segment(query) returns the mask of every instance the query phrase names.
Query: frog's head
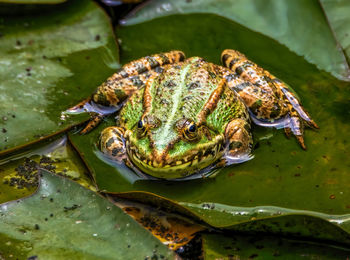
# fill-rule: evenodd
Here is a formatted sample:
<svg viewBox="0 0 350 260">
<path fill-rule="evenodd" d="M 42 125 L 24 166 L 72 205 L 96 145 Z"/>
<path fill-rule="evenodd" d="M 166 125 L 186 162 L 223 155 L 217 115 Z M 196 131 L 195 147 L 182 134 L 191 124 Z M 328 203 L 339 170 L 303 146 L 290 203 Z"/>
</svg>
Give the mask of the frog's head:
<svg viewBox="0 0 350 260">
<path fill-rule="evenodd" d="M 127 152 L 132 162 L 145 173 L 160 178 L 171 179 L 184 177 L 194 173 L 210 165 L 222 156 L 224 138 L 222 134 L 215 133 L 203 124 L 199 125 L 192 120 L 184 117 L 173 120 L 161 120 L 153 115 L 146 115 L 140 119 L 136 125 L 131 129 L 127 130 L 124 135 Z"/>
</svg>

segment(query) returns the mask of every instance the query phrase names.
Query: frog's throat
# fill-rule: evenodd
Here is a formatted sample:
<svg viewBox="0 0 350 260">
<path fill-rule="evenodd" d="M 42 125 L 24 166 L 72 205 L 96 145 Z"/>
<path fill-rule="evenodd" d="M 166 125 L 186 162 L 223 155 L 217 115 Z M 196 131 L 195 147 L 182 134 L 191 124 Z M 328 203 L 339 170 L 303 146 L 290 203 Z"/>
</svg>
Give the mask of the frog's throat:
<svg viewBox="0 0 350 260">
<path fill-rule="evenodd" d="M 166 156 L 159 156 L 155 157 L 151 155 L 145 155 L 139 152 L 130 139 L 129 140 L 130 135 L 126 135 L 125 138 L 127 154 L 130 159 L 137 167 L 149 174 L 157 177 L 174 176 L 177 178 L 186 176 L 205 168 L 213 163 L 223 156 L 224 150 L 224 138 L 222 135 L 218 135 L 208 143 L 203 144 L 196 146 L 183 155 L 181 158 Z M 168 153 L 167 149 L 164 153 Z"/>
</svg>

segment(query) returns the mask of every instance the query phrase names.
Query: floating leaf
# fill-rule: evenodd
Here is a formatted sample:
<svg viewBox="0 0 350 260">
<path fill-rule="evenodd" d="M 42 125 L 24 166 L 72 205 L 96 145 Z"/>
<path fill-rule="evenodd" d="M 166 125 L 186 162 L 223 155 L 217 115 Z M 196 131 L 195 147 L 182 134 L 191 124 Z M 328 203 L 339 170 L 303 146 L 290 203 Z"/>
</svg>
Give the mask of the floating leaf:
<svg viewBox="0 0 350 260">
<path fill-rule="evenodd" d="M 93 91 L 108 75 L 112 74 L 116 67 L 118 50 L 115 42 L 108 17 L 96 4 L 90 1 L 73 1 L 49 10 L 39 15 L 3 16 L 0 22 L 0 76 L 1 80 L 0 85 L 1 94 L 0 99 L 0 155 L 19 146 L 26 145 L 64 130 L 87 119 L 89 115 L 83 114 L 77 115 L 61 114 L 67 109 L 90 95 Z"/>
<path fill-rule="evenodd" d="M 173 201 L 156 195 L 152 193 L 139 191 L 141 192 L 125 192 L 113 194 L 113 195 L 124 199 L 142 202 L 148 205 L 158 206 L 168 212 L 176 212 L 181 215 L 188 216 L 199 223 L 204 222 L 214 227 L 233 231 L 246 232 L 261 232 L 280 235 L 322 240 L 335 241 L 350 244 L 350 237 L 349 233 L 350 227 L 349 215 L 336 216 L 321 214 L 323 213 L 304 211 L 267 206 L 251 207 L 239 207 L 210 203 L 195 204 L 191 203 Z"/>
<path fill-rule="evenodd" d="M 11 254 L 13 258 L 21 258 L 36 257 L 40 259 L 119 259 L 154 259 L 151 257 L 173 259 L 175 256 L 171 251 L 120 209 L 104 198 L 67 179 L 55 176 L 45 171 L 42 171 L 41 185 L 36 194 L 30 197 L 21 200 L 0 204 L 0 237 L 2 242 L 0 246 L 1 256 L 7 259 Z"/>
<path fill-rule="evenodd" d="M 86 168 L 79 157 L 69 144 L 67 144 L 67 137 L 63 136 L 60 138 L 31 146 L 30 150 L 17 151 L 17 153 L 1 158 L 0 156 L 0 203 L 21 198 L 33 193 L 37 189 L 38 183 L 38 169 L 40 168 L 45 169 L 55 174 L 67 177 L 77 182 L 81 185 L 95 191 L 96 188 L 91 179 Z"/>
<path fill-rule="evenodd" d="M 333 229 L 332 234 L 328 239 L 341 240 L 347 239 L 350 228 L 350 207 L 348 199 L 350 195 L 350 165 L 348 161 L 350 150 L 348 139 L 350 117 L 348 111 L 350 95 L 350 84 L 336 79 L 327 73 L 320 70 L 275 41 L 229 20 L 215 15 L 201 14 L 173 15 L 138 24 L 117 28 L 117 34 L 122 43 L 121 58 L 123 64 L 140 57 L 174 49 L 183 50 L 188 57 L 200 56 L 209 61 L 219 64 L 221 50 L 228 48 L 237 49 L 245 53 L 249 58 L 292 86 L 301 98 L 305 107 L 320 126 L 320 131 L 306 130 L 305 137 L 308 150 L 304 152 L 293 139 L 287 139 L 282 130 L 268 129 L 254 126 L 253 135 L 255 140 L 254 159 L 245 163 L 224 168 L 212 179 L 167 182 L 161 181 L 142 180 L 123 165 L 109 161 L 98 151 L 97 144 L 100 133 L 104 127 L 114 124 L 112 119 L 89 134 L 84 136 L 70 134 L 70 138 L 89 168 L 95 175 L 99 189 L 114 192 L 146 192 L 155 194 L 155 201 L 160 196 L 179 204 L 198 218 L 215 227 L 230 228 L 241 223 L 243 217 L 254 217 L 245 221 L 256 221 L 261 219 L 271 224 L 275 219 L 268 220 L 264 214 L 244 216 L 238 215 L 243 208 L 252 211 L 271 207 L 271 217 L 277 214 L 282 224 L 286 215 L 301 215 L 310 220 L 306 226 L 299 220 L 304 236 L 313 236 L 315 228 L 318 224 L 328 226 L 321 230 L 317 237 L 327 237 L 328 228 Z M 214 205 L 214 209 L 203 210 L 203 204 Z M 281 233 L 294 231 L 289 228 L 282 227 Z M 139 39 L 148 39 L 146 43 Z M 236 35 L 233 41 L 231 35 Z M 323 53 L 328 56 L 326 49 Z"/>
<path fill-rule="evenodd" d="M 131 15 L 123 21 L 123 24 L 130 25 L 148 21 L 155 18 L 177 14 L 183 14 L 206 13 L 216 14 L 243 25 L 248 28 L 268 36 L 280 42 L 296 53 L 305 57 L 305 59 L 314 64 L 319 68 L 330 72 L 337 77 L 344 80 L 350 80 L 350 69 L 343 52 L 339 49 L 335 38 L 320 5 L 319 1 L 315 0 L 309 1 L 297 0 L 293 1 L 285 0 L 224 0 L 219 2 L 215 0 L 183 1 L 170 1 L 157 0 L 148 2 L 143 8 L 139 8 Z M 348 14 L 343 7 L 349 8 L 349 3 L 344 0 L 342 7 L 338 2 L 330 4 L 336 9 L 334 16 L 338 16 L 338 14 Z M 234 41 L 240 41 L 238 34 L 232 34 L 228 31 L 225 37 Z M 192 29 L 193 34 L 197 34 L 199 31 Z M 208 38 L 215 37 L 215 34 L 209 34 Z M 328 5 L 325 5 L 326 13 Z M 194 44 L 192 40 L 190 45 Z M 254 37 L 249 40 L 253 41 Z"/>
<path fill-rule="evenodd" d="M 202 234 L 204 259 L 275 259 L 273 258 L 282 259 L 346 259 L 350 253 L 349 249 L 338 247 L 333 247 L 330 245 L 310 243 L 304 241 L 267 236 L 257 235 L 235 235 L 227 236 L 219 234 Z"/>
<path fill-rule="evenodd" d="M 195 237 L 196 233 L 205 229 L 204 227 L 192 222 L 192 221 L 177 214 L 167 212 L 151 206 L 139 203 L 121 199 L 113 198 L 114 204 L 124 210 L 127 214 L 131 216 L 146 229 L 147 229 L 164 244 L 168 246 L 171 250 L 176 250 L 185 245 Z"/>
<path fill-rule="evenodd" d="M 66 0 L 0 0 L 0 3 L 20 4 L 57 4 L 62 3 L 68 1 Z"/>
<path fill-rule="evenodd" d="M 345 53 L 348 63 L 350 62 L 350 15 L 349 17 L 350 9 L 350 2 L 346 0 L 340 0 L 336 1 L 328 0 L 320 0 L 320 3 L 322 6 L 330 24 L 330 26 L 341 48 Z"/>
</svg>

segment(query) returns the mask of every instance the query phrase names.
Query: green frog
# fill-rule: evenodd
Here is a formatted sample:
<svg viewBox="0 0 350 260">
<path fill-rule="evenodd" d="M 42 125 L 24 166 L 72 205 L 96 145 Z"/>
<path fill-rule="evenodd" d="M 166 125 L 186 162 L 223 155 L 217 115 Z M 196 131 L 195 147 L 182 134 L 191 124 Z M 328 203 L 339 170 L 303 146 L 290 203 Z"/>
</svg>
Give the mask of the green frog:
<svg viewBox="0 0 350 260">
<path fill-rule="evenodd" d="M 221 57 L 223 66 L 210 63 L 199 57 L 186 58 L 182 51 L 174 51 L 148 56 L 131 62 L 125 65 L 98 88 L 91 98 L 91 102 L 110 107 L 122 107 L 119 114 L 117 126 L 107 128 L 102 131 L 100 139 L 100 148 L 103 153 L 116 160 L 126 159 L 144 173 L 161 179 L 173 179 L 182 178 L 198 172 L 211 165 L 222 165 L 226 162 L 242 162 L 251 158 L 252 144 L 251 121 L 258 125 L 283 127 L 288 136 L 293 134 L 303 149 L 306 149 L 303 137 L 304 126 L 319 128 L 301 105 L 299 100 L 286 84 L 248 59 L 240 52 L 228 49 L 223 51 Z M 95 127 L 101 119 L 102 115 L 96 115 L 81 132 L 86 133 Z"/>
</svg>

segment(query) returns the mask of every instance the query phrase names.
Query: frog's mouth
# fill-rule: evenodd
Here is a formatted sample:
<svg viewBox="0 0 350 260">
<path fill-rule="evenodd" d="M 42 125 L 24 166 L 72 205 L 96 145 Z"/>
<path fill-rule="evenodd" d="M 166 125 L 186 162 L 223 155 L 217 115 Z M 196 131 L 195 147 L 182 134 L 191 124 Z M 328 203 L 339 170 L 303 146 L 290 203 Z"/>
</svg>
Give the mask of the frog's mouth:
<svg viewBox="0 0 350 260">
<path fill-rule="evenodd" d="M 180 158 L 177 157 L 171 158 L 167 154 L 162 161 L 157 160 L 151 155 L 145 155 L 141 153 L 132 145 L 128 139 L 126 141 L 126 146 L 129 159 L 142 171 L 152 176 L 159 178 L 169 179 L 182 178 L 195 173 L 209 166 L 222 157 L 224 152 L 223 137 L 219 135 L 215 139 L 208 143 L 199 146 L 189 151 Z"/>
</svg>

